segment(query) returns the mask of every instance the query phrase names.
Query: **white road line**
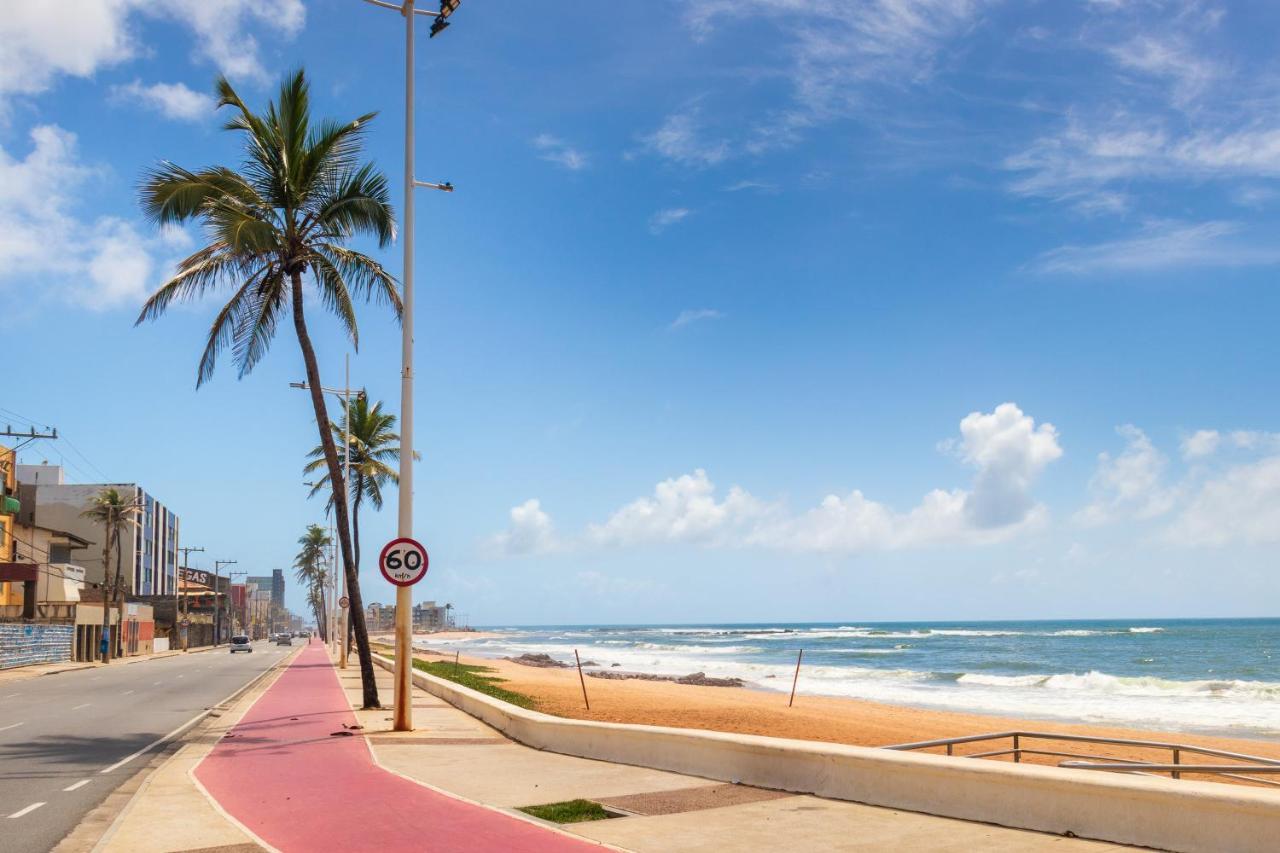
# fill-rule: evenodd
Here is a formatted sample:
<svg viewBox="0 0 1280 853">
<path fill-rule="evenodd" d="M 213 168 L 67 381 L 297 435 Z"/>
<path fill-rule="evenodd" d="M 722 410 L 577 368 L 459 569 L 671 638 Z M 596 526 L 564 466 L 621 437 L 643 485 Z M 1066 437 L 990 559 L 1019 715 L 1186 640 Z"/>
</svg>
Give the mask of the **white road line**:
<svg viewBox="0 0 1280 853">
<path fill-rule="evenodd" d="M 135 690 L 127 690 L 129 691 L 125 691 L 120 695 L 129 695 L 135 692 Z"/>
<path fill-rule="evenodd" d="M 79 710 L 90 706 L 93 703 L 85 703 L 74 707 L 70 710 Z"/>
<path fill-rule="evenodd" d="M 155 681 L 154 683 L 153 681 L 153 686 L 158 686 L 162 684 L 162 682 L 160 681 Z"/>
<path fill-rule="evenodd" d="M 12 693 L 2 697 L 7 699 L 9 698 L 13 698 L 22 695 L 21 693 Z"/>
<path fill-rule="evenodd" d="M 45 802 L 36 802 L 12 814 L 8 815 L 9 820 L 22 817 L 46 804 Z"/>
<path fill-rule="evenodd" d="M 24 724 L 24 722 L 20 722 L 12 724 L 6 726 L 0 727 L 0 731 L 5 731 L 10 729 L 15 728 Z"/>
<path fill-rule="evenodd" d="M 183 674 L 179 674 L 178 673 L 177 678 L 181 678 L 185 676 Z"/>
<path fill-rule="evenodd" d="M 92 780 L 87 778 L 79 781 L 63 789 L 64 792 L 71 792 L 89 783 Z"/>
</svg>

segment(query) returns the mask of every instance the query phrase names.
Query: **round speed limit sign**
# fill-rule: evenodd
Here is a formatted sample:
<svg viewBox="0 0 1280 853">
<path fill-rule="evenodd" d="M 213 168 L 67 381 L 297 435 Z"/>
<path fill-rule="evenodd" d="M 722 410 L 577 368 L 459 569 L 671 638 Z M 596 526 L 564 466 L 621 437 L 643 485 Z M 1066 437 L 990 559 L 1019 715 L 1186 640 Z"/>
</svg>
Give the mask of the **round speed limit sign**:
<svg viewBox="0 0 1280 853">
<path fill-rule="evenodd" d="M 379 560 L 379 568 L 384 577 L 391 583 L 398 586 L 410 586 L 420 581 L 428 571 L 428 553 L 422 544 L 411 538 L 398 538 L 391 541 L 382 549 Z"/>
</svg>

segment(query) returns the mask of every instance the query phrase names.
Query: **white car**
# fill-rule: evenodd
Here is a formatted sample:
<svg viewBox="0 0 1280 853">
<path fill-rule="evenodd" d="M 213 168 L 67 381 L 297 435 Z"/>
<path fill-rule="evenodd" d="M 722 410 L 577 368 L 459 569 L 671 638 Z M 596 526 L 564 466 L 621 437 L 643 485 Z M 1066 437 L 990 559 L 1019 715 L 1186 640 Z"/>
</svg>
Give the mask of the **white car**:
<svg viewBox="0 0 1280 853">
<path fill-rule="evenodd" d="M 233 636 L 230 641 L 230 652 L 234 653 L 238 651 L 242 651 L 252 653 L 253 650 L 249 636 L 240 635 L 238 636 Z"/>
</svg>

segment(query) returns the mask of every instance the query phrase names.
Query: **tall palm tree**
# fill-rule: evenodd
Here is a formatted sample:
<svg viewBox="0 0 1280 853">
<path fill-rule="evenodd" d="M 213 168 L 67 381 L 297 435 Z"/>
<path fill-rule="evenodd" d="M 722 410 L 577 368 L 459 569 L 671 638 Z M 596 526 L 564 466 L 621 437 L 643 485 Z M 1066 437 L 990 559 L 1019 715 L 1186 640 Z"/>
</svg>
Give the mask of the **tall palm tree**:
<svg viewBox="0 0 1280 853">
<path fill-rule="evenodd" d="M 121 612 L 122 565 L 121 531 L 134 525 L 142 508 L 137 498 L 128 499 L 115 487 L 105 487 L 92 497 L 81 516 L 96 522 L 103 526 L 103 621 L 102 630 L 104 638 L 110 634 L 110 612 L 112 603 Z M 117 635 L 105 646 L 102 656 L 102 663 L 110 663 L 113 648 L 120 642 L 118 631 L 123 625 L 122 611 L 117 623 Z M 114 548 L 116 558 L 114 580 L 111 575 L 110 556 Z"/>
<path fill-rule="evenodd" d="M 173 301 L 194 301 L 223 286 L 234 291 L 213 321 L 198 371 L 197 386 L 210 379 L 219 353 L 229 345 L 242 378 L 266 353 L 281 320 L 290 315 L 303 358 L 316 422 L 328 472 L 334 484 L 337 527 L 357 641 L 365 708 L 380 707 L 353 556 L 344 483 L 324 401 L 319 371 L 305 316 L 304 284 L 315 293 L 318 303 L 335 313 L 355 346 L 359 345 L 352 295 L 389 304 L 398 318 L 402 305 L 395 280 L 373 259 L 344 245 L 354 236 L 371 236 L 384 248 L 395 238 L 394 218 L 385 177 L 370 164 L 360 162 L 363 132 L 374 113 L 345 122 L 311 120 L 308 84 L 301 69 L 283 80 L 277 98 L 259 115 L 250 110 L 224 77 L 217 80 L 218 107 L 230 107 L 234 113 L 223 127 L 243 135 L 244 157 L 239 171 L 218 165 L 193 172 L 164 160 L 144 177 L 140 205 L 159 227 L 195 222 L 203 224 L 208 244 L 178 264 L 177 272 L 145 303 L 137 322 L 159 318 Z"/>
<path fill-rule="evenodd" d="M 328 630 L 324 592 L 328 579 L 326 549 L 331 546 L 332 540 L 327 531 L 320 525 L 311 524 L 297 541 L 301 548 L 294 560 L 295 578 L 308 589 L 308 603 L 312 605 L 322 639 L 327 642 Z"/>
<path fill-rule="evenodd" d="M 381 510 L 383 503 L 383 489 L 388 483 L 398 484 L 398 475 L 395 467 L 400 457 L 399 435 L 394 430 L 397 419 L 395 415 L 384 412 L 380 400 L 370 407 L 367 394 L 362 390 L 350 404 L 350 433 L 345 412 L 341 424 L 331 424 L 335 442 L 346 442 L 349 434 L 351 509 L 351 522 L 354 560 L 358 574 L 361 558 L 359 515 L 362 502 L 367 500 L 375 510 Z M 313 474 L 324 466 L 323 447 L 318 445 L 308 455 L 312 461 L 305 466 L 304 473 Z M 314 482 L 310 496 L 314 496 L 328 486 L 328 474 Z M 330 491 L 329 510 L 333 508 L 333 495 Z"/>
</svg>

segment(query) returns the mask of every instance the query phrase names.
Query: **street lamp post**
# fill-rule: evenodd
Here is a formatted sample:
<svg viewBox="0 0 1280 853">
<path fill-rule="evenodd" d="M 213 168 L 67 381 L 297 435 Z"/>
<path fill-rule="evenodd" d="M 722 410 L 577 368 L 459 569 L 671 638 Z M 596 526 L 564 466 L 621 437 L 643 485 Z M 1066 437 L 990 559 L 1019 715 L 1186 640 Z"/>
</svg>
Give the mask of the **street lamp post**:
<svg viewBox="0 0 1280 853">
<path fill-rule="evenodd" d="M 190 566 L 182 565 L 175 570 L 175 580 L 174 601 L 175 605 L 174 624 L 174 635 L 175 645 L 181 634 L 183 642 L 183 651 L 187 650 L 188 645 L 186 632 L 179 627 L 179 592 L 181 585 L 181 570 Z M 183 550 L 183 563 L 187 564 L 189 560 L 189 554 L 193 552 L 204 552 L 203 547 L 183 547 L 176 550 Z"/>
<path fill-rule="evenodd" d="M 220 586 L 220 569 L 222 565 L 238 564 L 236 560 L 215 560 L 215 579 L 214 596 L 215 600 L 214 629 L 214 641 L 213 646 L 218 647 L 220 638 L 221 601 Z"/>
<path fill-rule="evenodd" d="M 419 14 L 435 18 L 429 35 L 433 37 L 450 25 L 447 19 L 458 7 L 460 0 L 441 0 L 439 12 L 416 9 L 414 0 L 406 0 L 400 5 L 377 0 L 365 0 L 371 4 L 400 12 L 405 20 L 406 63 L 405 68 L 405 140 L 403 231 L 404 253 L 402 277 L 403 290 L 401 392 L 401 449 L 399 465 L 398 510 L 398 537 L 413 538 L 413 372 L 414 288 L 413 270 L 414 252 L 414 190 L 416 186 L 452 192 L 453 184 L 420 182 L 415 179 L 414 132 L 414 17 Z M 411 675 L 412 671 L 412 592 L 410 586 L 396 586 L 395 622 L 394 731 L 412 731 Z"/>
</svg>

